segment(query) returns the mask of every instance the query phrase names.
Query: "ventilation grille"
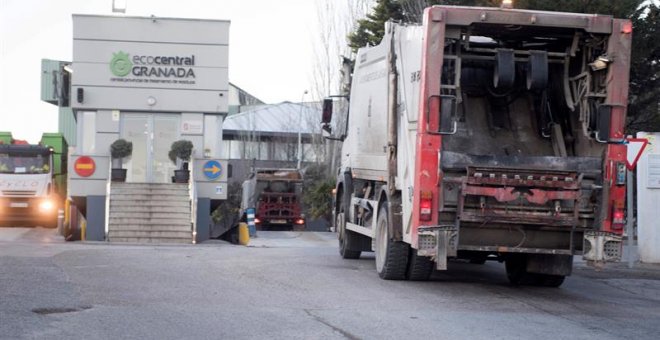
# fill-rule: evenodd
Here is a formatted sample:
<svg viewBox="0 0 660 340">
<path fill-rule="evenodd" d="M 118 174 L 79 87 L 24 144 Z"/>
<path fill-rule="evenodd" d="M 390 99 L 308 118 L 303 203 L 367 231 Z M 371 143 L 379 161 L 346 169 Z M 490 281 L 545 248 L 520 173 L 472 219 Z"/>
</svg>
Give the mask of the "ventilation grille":
<svg viewBox="0 0 660 340">
<path fill-rule="evenodd" d="M 36 191 L 25 191 L 7 190 L 3 190 L 2 193 L 5 196 L 14 196 L 27 197 L 36 196 Z"/>
</svg>

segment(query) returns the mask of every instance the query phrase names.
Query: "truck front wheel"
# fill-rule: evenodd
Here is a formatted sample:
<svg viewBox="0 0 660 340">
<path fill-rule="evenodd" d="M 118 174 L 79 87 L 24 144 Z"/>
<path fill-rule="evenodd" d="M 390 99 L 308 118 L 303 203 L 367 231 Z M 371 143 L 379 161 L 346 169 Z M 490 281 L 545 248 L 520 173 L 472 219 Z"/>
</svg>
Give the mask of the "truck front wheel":
<svg viewBox="0 0 660 340">
<path fill-rule="evenodd" d="M 408 265 L 409 245 L 403 242 L 392 240 L 389 234 L 389 223 L 386 204 L 383 204 L 378 215 L 377 227 L 375 235 L 376 239 L 375 246 L 376 268 L 379 275 L 382 279 L 391 280 L 402 280 L 406 278 L 407 269 Z"/>
<path fill-rule="evenodd" d="M 352 250 L 357 242 L 357 237 L 359 236 L 352 231 L 346 229 L 346 217 L 343 209 L 337 214 L 336 221 L 336 228 L 338 236 L 339 246 L 339 252 L 343 259 L 357 259 L 361 256 L 361 251 Z"/>
</svg>

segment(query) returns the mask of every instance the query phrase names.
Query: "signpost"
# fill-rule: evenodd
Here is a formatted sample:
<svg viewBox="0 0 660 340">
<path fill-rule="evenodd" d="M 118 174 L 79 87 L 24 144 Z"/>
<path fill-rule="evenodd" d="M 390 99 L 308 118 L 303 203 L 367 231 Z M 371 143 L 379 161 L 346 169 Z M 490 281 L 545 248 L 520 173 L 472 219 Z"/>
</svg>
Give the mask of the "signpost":
<svg viewBox="0 0 660 340">
<path fill-rule="evenodd" d="M 626 223 L 626 232 L 628 240 L 628 250 L 627 254 L 628 262 L 628 267 L 632 269 L 634 260 L 632 254 L 634 233 L 633 224 L 633 180 L 633 172 L 639 159 L 648 143 L 648 139 L 642 138 L 626 138 L 627 145 L 626 166 L 628 170 L 627 173 L 627 205 L 628 217 Z"/>
</svg>

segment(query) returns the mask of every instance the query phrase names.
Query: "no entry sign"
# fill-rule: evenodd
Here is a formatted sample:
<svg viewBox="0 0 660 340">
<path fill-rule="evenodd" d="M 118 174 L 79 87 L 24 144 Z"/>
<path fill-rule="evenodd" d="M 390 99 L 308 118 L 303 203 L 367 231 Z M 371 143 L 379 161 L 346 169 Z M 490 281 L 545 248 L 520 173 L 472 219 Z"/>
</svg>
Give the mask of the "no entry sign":
<svg viewBox="0 0 660 340">
<path fill-rule="evenodd" d="M 95 171 L 95 164 L 94 160 L 90 157 L 86 156 L 82 156 L 77 158 L 74 164 L 74 170 L 79 176 L 84 177 L 88 177 L 92 175 Z"/>
</svg>

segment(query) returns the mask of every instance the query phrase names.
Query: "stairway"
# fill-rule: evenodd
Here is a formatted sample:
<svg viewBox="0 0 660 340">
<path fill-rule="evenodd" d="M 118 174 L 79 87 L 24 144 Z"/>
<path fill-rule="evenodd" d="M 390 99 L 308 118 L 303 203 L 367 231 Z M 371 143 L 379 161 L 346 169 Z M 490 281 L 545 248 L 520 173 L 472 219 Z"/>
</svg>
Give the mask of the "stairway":
<svg viewBox="0 0 660 340">
<path fill-rule="evenodd" d="M 134 183 L 119 183 L 113 182 L 111 187 L 109 213 L 108 242 L 152 243 L 192 243 L 193 238 L 191 223 L 191 209 L 188 184 Z"/>
</svg>

